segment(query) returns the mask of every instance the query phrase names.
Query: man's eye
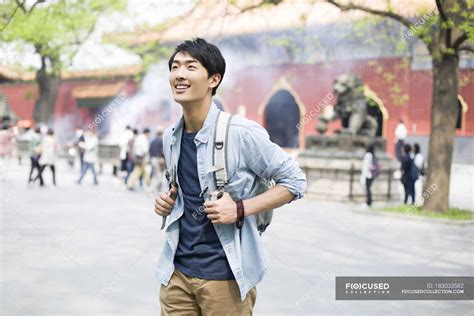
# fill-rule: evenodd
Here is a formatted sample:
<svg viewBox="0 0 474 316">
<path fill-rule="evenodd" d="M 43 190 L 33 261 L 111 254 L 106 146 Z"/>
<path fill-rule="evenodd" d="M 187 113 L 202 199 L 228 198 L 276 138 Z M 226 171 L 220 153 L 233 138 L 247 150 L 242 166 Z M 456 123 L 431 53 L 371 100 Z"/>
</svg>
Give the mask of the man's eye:
<svg viewBox="0 0 474 316">
<path fill-rule="evenodd" d="M 190 66 L 187 68 L 192 70 L 197 68 L 194 66 Z"/>
<path fill-rule="evenodd" d="M 177 69 L 179 67 L 175 66 L 173 66 L 172 65 L 171 70 Z"/>
</svg>

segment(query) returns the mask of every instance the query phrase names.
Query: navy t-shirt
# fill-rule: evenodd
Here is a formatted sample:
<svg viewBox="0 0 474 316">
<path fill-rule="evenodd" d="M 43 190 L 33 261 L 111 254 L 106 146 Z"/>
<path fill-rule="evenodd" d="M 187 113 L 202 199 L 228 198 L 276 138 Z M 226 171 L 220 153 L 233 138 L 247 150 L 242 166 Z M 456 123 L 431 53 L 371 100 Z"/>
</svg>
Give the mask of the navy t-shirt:
<svg viewBox="0 0 474 316">
<path fill-rule="evenodd" d="M 178 179 L 183 193 L 184 207 L 184 212 L 182 216 L 179 220 L 180 224 L 180 237 L 174 261 L 175 267 L 181 272 L 186 275 L 199 278 L 213 280 L 229 280 L 234 279 L 234 277 L 221 244 L 216 233 L 213 225 L 208 218 L 203 205 L 204 199 L 200 197 L 200 187 L 197 169 L 197 152 L 194 140 L 197 132 L 191 133 L 187 133 L 183 130 L 179 162 L 178 163 Z"/>
</svg>

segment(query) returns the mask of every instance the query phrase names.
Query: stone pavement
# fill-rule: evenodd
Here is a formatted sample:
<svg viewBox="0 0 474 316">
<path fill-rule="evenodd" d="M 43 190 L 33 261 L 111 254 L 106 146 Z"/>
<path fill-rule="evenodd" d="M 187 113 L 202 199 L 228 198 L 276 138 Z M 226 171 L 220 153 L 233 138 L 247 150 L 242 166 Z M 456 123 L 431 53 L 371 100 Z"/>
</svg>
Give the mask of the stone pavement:
<svg viewBox="0 0 474 316">
<path fill-rule="evenodd" d="M 157 260 L 164 242 L 164 234 L 159 229 L 162 220 L 153 211 L 153 200 L 142 192 L 128 192 L 117 179 L 106 174 L 99 177 L 100 186 L 93 186 L 90 174 L 81 186 L 74 184 L 77 176 L 63 166 L 58 167 L 58 188 L 26 187 L 27 167 L 11 163 L 6 174 L 6 181 L 1 182 L 1 291 L 0 314 L 9 316 L 28 315 L 159 315 L 159 285 L 153 276 Z M 287 205 L 276 211 L 274 222 L 263 236 L 270 259 L 270 267 L 263 281 L 258 285 L 255 315 L 474 315 L 474 301 L 335 301 L 334 276 L 474 276 L 474 226 L 458 226 L 355 213 L 353 204 L 318 201 L 308 198 Z M 45 170 L 45 182 L 50 183 L 49 172 Z"/>
</svg>

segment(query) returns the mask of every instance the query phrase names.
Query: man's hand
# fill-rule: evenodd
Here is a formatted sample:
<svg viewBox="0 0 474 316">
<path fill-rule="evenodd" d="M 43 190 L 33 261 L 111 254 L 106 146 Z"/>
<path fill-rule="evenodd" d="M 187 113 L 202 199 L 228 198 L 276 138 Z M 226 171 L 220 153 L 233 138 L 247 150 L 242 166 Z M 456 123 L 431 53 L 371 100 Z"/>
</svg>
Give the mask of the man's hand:
<svg viewBox="0 0 474 316">
<path fill-rule="evenodd" d="M 171 196 L 177 197 L 177 188 L 173 186 L 169 192 L 161 192 L 158 198 L 155 199 L 155 207 L 154 209 L 157 214 L 161 216 L 167 216 L 171 212 L 172 208 L 175 204 L 175 201 Z"/>
<path fill-rule="evenodd" d="M 213 224 L 231 224 L 237 222 L 237 207 L 235 202 L 227 192 L 224 192 L 223 196 L 219 199 L 214 201 L 207 201 L 204 203 L 205 209 L 207 216 Z"/>
</svg>

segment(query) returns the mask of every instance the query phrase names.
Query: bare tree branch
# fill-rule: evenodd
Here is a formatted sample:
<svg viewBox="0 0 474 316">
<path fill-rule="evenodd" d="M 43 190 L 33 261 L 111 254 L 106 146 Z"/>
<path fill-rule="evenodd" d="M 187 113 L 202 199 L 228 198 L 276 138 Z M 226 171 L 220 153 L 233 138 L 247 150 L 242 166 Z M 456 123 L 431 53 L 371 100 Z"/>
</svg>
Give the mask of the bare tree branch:
<svg viewBox="0 0 474 316">
<path fill-rule="evenodd" d="M 469 52 L 474 53 L 474 43 L 470 42 L 465 42 L 465 43 L 460 46 L 459 45 L 458 51 L 465 51 Z"/>
<path fill-rule="evenodd" d="M 345 5 L 338 2 L 334 0 L 327 0 L 327 2 L 332 4 L 340 9 L 341 11 L 358 10 L 372 14 L 393 19 L 401 23 L 407 27 L 407 28 L 411 28 L 413 25 L 411 21 L 401 15 L 397 14 L 393 12 L 386 11 L 374 9 L 364 6 L 351 3 Z"/>
<path fill-rule="evenodd" d="M 10 23 L 13 19 L 19 9 L 25 13 L 25 14 L 29 14 L 32 12 L 36 5 L 46 2 L 46 0 L 38 0 L 33 4 L 31 8 L 27 10 L 25 6 L 25 1 L 14 0 L 17 5 L 14 10 L 12 14 L 8 17 L 6 23 L 0 29 L 0 31 L 2 31 L 6 29 L 6 28 Z"/>
<path fill-rule="evenodd" d="M 20 2 L 19 0 L 15 0 L 15 2 L 20 9 L 26 14 L 30 14 L 38 4 L 47 2 L 45 1 L 47 0 L 39 0 L 35 1 L 31 7 L 29 8 L 31 9 L 27 9 L 25 5 L 26 3 L 26 1 L 22 1 Z"/>
<path fill-rule="evenodd" d="M 448 19 L 445 13 L 441 3 L 441 0 L 436 0 L 436 5 L 439 13 L 443 21 L 448 21 Z"/>
<path fill-rule="evenodd" d="M 461 44 L 466 40 L 467 40 L 468 36 L 467 33 L 464 33 L 454 41 L 453 46 L 454 49 L 458 49 Z"/>
<path fill-rule="evenodd" d="M 268 4 L 271 4 L 276 6 L 282 2 L 284 1 L 282 0 L 263 0 L 262 2 L 251 5 L 244 7 L 240 7 L 235 4 L 233 6 L 240 10 L 239 14 L 256 9 Z"/>
<path fill-rule="evenodd" d="M 13 19 L 13 18 L 17 12 L 20 8 L 18 5 L 13 12 L 7 19 L 6 23 L 0 28 L 0 31 L 3 31 L 10 23 Z"/>
<path fill-rule="evenodd" d="M 21 1 L 21 3 L 19 0 L 15 0 L 16 5 L 17 3 L 17 8 L 19 8 L 26 14 L 28 12 L 25 7 L 24 4 L 25 6 L 25 1 Z"/>
<path fill-rule="evenodd" d="M 41 3 L 45 3 L 47 1 L 45 0 L 39 0 L 35 2 L 29 10 L 29 13 L 31 13 L 35 7 L 37 5 Z"/>
<path fill-rule="evenodd" d="M 441 0 L 436 0 L 436 5 L 442 21 L 446 22 L 448 21 L 448 17 L 447 17 L 443 7 L 442 8 Z M 446 29 L 445 38 L 445 46 L 448 48 L 452 47 L 451 39 L 452 37 L 452 29 L 451 27 L 447 27 Z"/>
</svg>

